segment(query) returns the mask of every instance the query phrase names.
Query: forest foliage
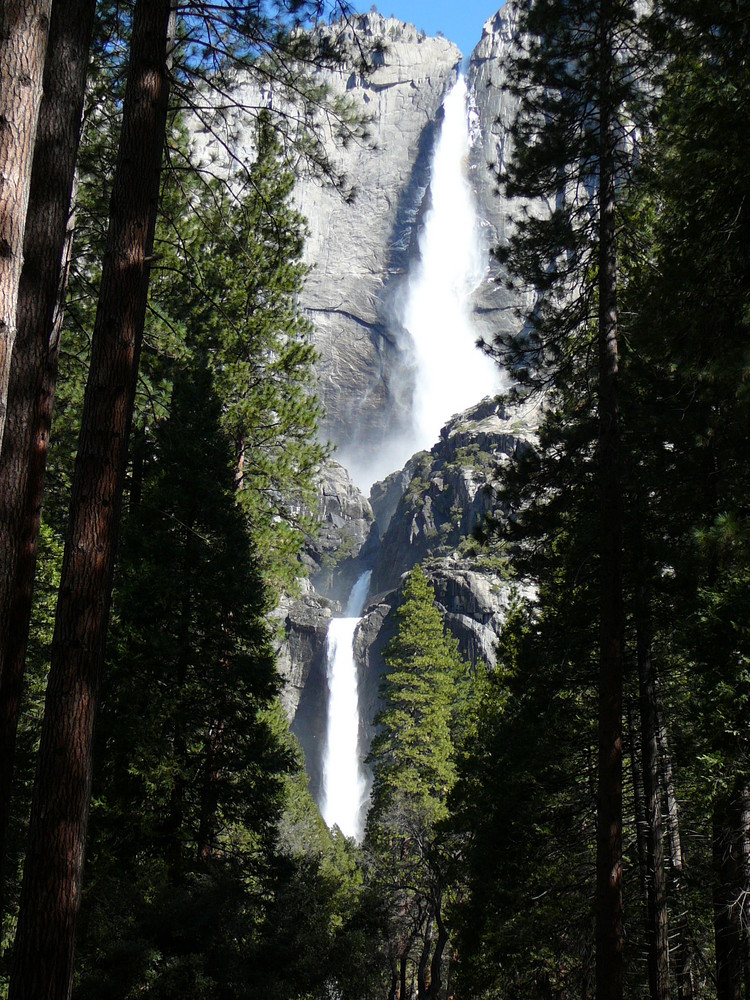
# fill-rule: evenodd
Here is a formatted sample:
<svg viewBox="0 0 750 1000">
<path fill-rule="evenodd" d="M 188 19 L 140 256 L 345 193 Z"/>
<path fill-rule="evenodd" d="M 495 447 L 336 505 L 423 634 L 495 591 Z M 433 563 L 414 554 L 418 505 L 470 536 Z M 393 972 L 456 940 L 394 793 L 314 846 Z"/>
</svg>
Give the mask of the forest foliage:
<svg viewBox="0 0 750 1000">
<path fill-rule="evenodd" d="M 300 753 L 281 711 L 269 612 L 300 571 L 300 550 L 314 523 L 315 476 L 323 460 L 310 325 L 298 308 L 306 224 L 293 205 L 292 151 L 346 191 L 324 154 L 315 111 L 323 106 L 343 142 L 364 126 L 307 71 L 336 60 L 336 50 L 295 29 L 323 14 L 321 3 L 189 5 L 173 21 L 165 0 L 137 0 L 137 4 L 96 4 L 93 37 L 78 39 L 90 68 L 67 114 L 84 113 L 80 147 L 73 145 L 56 253 L 59 266 L 75 166 L 75 244 L 60 302 L 48 287 L 35 379 L 22 372 L 28 335 L 20 324 L 10 374 L 0 477 L 3 750 L 2 989 L 11 997 L 267 997 L 274 1000 L 618 998 L 747 1000 L 750 995 L 750 676 L 749 385 L 750 357 L 750 5 L 744 0 L 514 0 L 521 33 L 505 69 L 520 109 L 510 133 L 513 156 L 500 184 L 526 208 L 499 255 L 513 287 L 534 294 L 534 307 L 492 351 L 515 376 L 514 399 L 544 396 L 537 446 L 497 470 L 497 515 L 480 529 L 486 551 L 499 550 L 515 591 L 491 670 L 461 657 L 421 566 L 404 580 L 369 761 L 374 781 L 363 843 L 328 830 L 307 790 Z M 133 339 L 119 438 L 124 457 L 102 510 L 115 524 L 85 556 L 118 569 L 102 576 L 103 629 L 71 656 L 66 624 L 76 558 L 76 495 L 86 496 L 103 438 L 86 413 L 101 386 L 102 301 L 126 172 L 120 126 L 127 117 L 144 10 L 164 29 L 156 60 L 171 91 L 154 126 L 154 199 L 145 198 L 133 314 L 144 313 Z M 296 98 L 294 116 L 254 110 L 254 160 L 225 167 L 191 161 L 190 131 L 217 126 L 219 95 L 241 66 Z M 47 802 L 72 799 L 54 766 L 71 736 L 80 753 L 78 839 L 70 846 L 59 913 L 41 908 L 33 873 L 46 833 Z M 10 512 L 23 423 L 12 407 L 33 396 L 30 439 L 45 454 L 52 396 L 56 401 L 40 524 L 43 463 L 25 462 L 22 514 Z M 84 676 L 73 704 L 93 704 L 98 726 L 49 732 L 57 690 L 69 695 Z M 38 146 L 55 130 L 42 105 Z M 81 676 L 63 666 L 88 655 L 92 666 Z M 31 174 L 29 218 L 41 197 Z M 26 575 L 37 562 L 32 608 Z M 19 295 L 27 295 L 34 275 L 25 269 Z M 57 680 L 43 702 L 50 661 Z M 16 625 L 31 619 L 19 648 Z"/>
</svg>

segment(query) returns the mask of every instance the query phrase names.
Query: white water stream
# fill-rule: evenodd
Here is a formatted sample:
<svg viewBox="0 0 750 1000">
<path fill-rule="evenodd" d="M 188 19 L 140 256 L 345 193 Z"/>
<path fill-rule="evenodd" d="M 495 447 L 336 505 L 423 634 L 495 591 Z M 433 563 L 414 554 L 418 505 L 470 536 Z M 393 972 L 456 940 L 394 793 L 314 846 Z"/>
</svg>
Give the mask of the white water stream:
<svg viewBox="0 0 750 1000">
<path fill-rule="evenodd" d="M 393 308 L 394 329 L 413 376 L 410 429 L 374 453 L 363 455 L 342 450 L 342 461 L 365 494 L 372 483 L 402 467 L 415 452 L 430 448 L 438 441 L 440 430 L 453 415 L 501 390 L 500 368 L 476 346 L 478 335 L 473 316 L 472 296 L 488 272 L 488 249 L 467 169 L 471 144 L 469 94 L 465 78 L 460 75 L 443 102 L 443 121 L 432 156 L 428 207 L 418 238 L 419 255 L 413 262 Z"/>
<path fill-rule="evenodd" d="M 438 439 L 440 429 L 451 416 L 499 390 L 499 368 L 476 347 L 477 334 L 472 320 L 471 295 L 486 275 L 488 255 L 467 170 L 470 142 L 468 92 L 464 76 L 460 76 L 443 103 L 444 119 L 432 162 L 430 188 L 431 205 L 419 236 L 420 259 L 409 280 L 402 318 L 403 325 L 411 335 L 416 372 L 413 408 L 415 450 L 431 447 Z"/>
<path fill-rule="evenodd" d="M 353 648 L 354 634 L 367 597 L 371 573 L 367 570 L 357 581 L 350 595 L 343 618 L 332 619 L 329 625 L 327 640 L 327 676 L 329 692 L 326 747 L 323 763 L 323 795 L 322 816 L 329 827 L 336 825 L 347 836 L 360 839 L 363 828 L 363 811 L 366 792 L 366 782 L 361 765 L 359 751 L 359 709 L 357 671 Z"/>
</svg>

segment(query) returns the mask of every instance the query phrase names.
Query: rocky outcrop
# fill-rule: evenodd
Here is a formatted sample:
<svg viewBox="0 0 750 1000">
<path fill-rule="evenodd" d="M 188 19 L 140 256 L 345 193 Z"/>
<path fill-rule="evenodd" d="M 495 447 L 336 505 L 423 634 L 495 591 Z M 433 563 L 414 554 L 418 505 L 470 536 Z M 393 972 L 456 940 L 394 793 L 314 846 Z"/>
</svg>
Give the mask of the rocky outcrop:
<svg viewBox="0 0 750 1000">
<path fill-rule="evenodd" d="M 492 482 L 496 466 L 517 456 L 519 450 L 527 447 L 535 414 L 531 410 L 527 415 L 506 408 L 492 400 L 486 400 L 453 420 L 441 430 L 440 440 L 433 448 L 412 460 L 412 473 L 381 540 L 373 571 L 371 589 L 375 594 L 395 588 L 402 574 L 424 560 L 458 553 L 481 519 L 493 511 L 496 502 Z"/>
<path fill-rule="evenodd" d="M 371 561 L 378 543 L 378 532 L 371 505 L 352 481 L 346 469 L 337 462 L 329 461 L 322 469 L 319 478 L 318 513 L 319 519 L 318 530 L 306 545 L 303 557 L 311 582 L 318 593 L 343 605 L 356 579 Z"/>
<path fill-rule="evenodd" d="M 496 248 L 505 244 L 516 220 L 521 216 L 524 205 L 520 202 L 506 200 L 499 187 L 499 182 L 511 155 L 511 145 L 508 132 L 519 104 L 507 88 L 505 62 L 515 43 L 517 15 L 511 4 L 507 4 L 484 24 L 481 38 L 471 55 L 468 73 L 475 111 L 472 148 L 470 158 L 470 173 L 489 247 Z M 517 332 L 519 325 L 516 311 L 519 306 L 525 309 L 530 303 L 530 297 L 511 291 L 506 287 L 501 266 L 491 256 L 486 280 L 475 293 L 474 302 L 476 327 L 485 341 L 490 343 L 499 336 Z"/>
<path fill-rule="evenodd" d="M 340 605 L 327 600 L 315 592 L 306 579 L 299 582 L 303 592 L 299 597 L 283 596 L 273 618 L 280 624 L 282 639 L 277 655 L 277 664 L 284 683 L 281 695 L 282 706 L 290 720 L 295 718 L 303 695 L 312 677 L 322 669 L 325 678 L 325 647 L 329 622 L 334 613 L 341 610 Z"/>
</svg>

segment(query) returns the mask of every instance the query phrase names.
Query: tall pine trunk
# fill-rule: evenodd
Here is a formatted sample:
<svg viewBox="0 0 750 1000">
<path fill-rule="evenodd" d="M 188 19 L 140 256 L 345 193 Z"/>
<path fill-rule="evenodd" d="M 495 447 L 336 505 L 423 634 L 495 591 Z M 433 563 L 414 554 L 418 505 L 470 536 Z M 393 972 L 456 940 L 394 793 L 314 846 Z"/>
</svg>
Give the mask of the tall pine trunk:
<svg viewBox="0 0 750 1000">
<path fill-rule="evenodd" d="M 741 898 L 746 887 L 743 883 L 743 832 L 741 828 L 745 813 L 741 795 L 737 789 L 732 789 L 714 803 L 712 826 L 714 934 L 715 938 L 717 1000 L 742 1000 L 744 975 L 743 958 L 743 939 Z"/>
<path fill-rule="evenodd" d="M 417 971 L 417 1000 L 425 1000 L 428 995 L 428 972 L 432 939 L 432 934 L 433 918 L 429 913 L 425 927 L 422 946 Z"/>
<path fill-rule="evenodd" d="M 9 996 L 10 1000 L 68 1000 L 72 982 L 75 927 L 80 904 L 82 872 L 91 785 L 93 735 L 109 609 L 127 453 L 143 331 L 167 112 L 170 0 L 136 0 L 121 137 L 111 199 L 109 236 L 104 261 L 74 477 L 34 795 Z"/>
<path fill-rule="evenodd" d="M 44 94 L 40 109 L 31 177 L 29 202 L 24 241 L 24 260 L 19 289 L 16 338 L 10 372 L 4 444 L 0 456 L 0 914 L 3 910 L 3 882 L 19 704 L 26 653 L 41 512 L 42 496 L 57 366 L 62 307 L 72 236 L 69 220 L 90 46 L 96 0 L 56 0 L 52 7 L 47 58 L 44 71 Z"/>
<path fill-rule="evenodd" d="M 44 63 L 48 37 L 51 0 L 4 0 L 0 7 L 0 451 L 3 441 L 11 359 L 16 333 L 17 302 L 23 259 L 23 244 L 38 116 L 42 94 Z"/>
<path fill-rule="evenodd" d="M 599 7 L 599 48 L 600 68 L 599 91 L 599 329 L 599 430 L 598 453 L 600 488 L 600 634 L 598 704 L 599 737 L 598 751 L 596 923 L 596 1000 L 621 1000 L 623 986 L 622 869 L 622 718 L 623 624 L 621 567 L 622 511 L 619 447 L 617 264 L 615 217 L 616 187 L 613 127 L 615 111 L 612 94 L 614 61 L 612 36 L 613 32 L 611 0 L 602 0 Z"/>
<path fill-rule="evenodd" d="M 438 930 L 437 938 L 431 964 L 430 975 L 430 983 L 428 994 L 429 1000 L 438 1000 L 442 989 L 442 982 L 441 973 L 444 950 L 449 940 L 449 933 L 442 916 L 442 891 L 438 889 L 435 907 L 435 918 Z"/>
<path fill-rule="evenodd" d="M 647 861 L 648 961 L 650 997 L 654 1000 L 669 1000 L 669 951 L 666 877 L 659 777 L 660 770 L 658 754 L 656 700 L 651 649 L 652 644 L 649 599 L 645 585 L 638 582 L 636 597 L 636 619 L 643 785 L 645 804 Z"/>
<path fill-rule="evenodd" d="M 640 759 L 640 749 L 637 745 L 632 700 L 628 699 L 626 707 L 627 719 L 627 742 L 624 741 L 624 747 L 629 757 L 633 790 L 633 796 L 639 880 L 643 898 L 647 898 L 648 875 L 646 837 L 647 826 L 642 769 L 639 765 Z M 644 925 L 648 936 L 649 919 L 646 906 Z"/>
</svg>

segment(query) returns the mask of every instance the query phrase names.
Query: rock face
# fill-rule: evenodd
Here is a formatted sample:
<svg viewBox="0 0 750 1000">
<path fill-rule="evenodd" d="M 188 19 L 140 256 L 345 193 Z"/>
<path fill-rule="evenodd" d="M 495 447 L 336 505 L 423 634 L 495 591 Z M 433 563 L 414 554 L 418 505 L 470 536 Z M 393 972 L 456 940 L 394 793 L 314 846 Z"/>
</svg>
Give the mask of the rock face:
<svg viewBox="0 0 750 1000">
<path fill-rule="evenodd" d="M 372 488 L 372 507 L 356 490 L 341 467 L 332 467 L 323 483 L 322 542 L 311 542 L 311 552 L 333 551 L 330 568 L 319 575 L 329 597 L 320 596 L 311 585 L 297 602 L 287 602 L 282 610 L 287 639 L 281 663 L 282 674 L 289 679 L 285 703 L 295 731 L 305 751 L 313 794 L 319 793 L 325 740 L 327 695 L 325 633 L 331 616 L 339 613 L 353 583 L 365 569 L 372 569 L 369 602 L 355 634 L 355 657 L 358 666 L 361 716 L 360 741 L 363 756 L 368 749 L 379 704 L 379 683 L 384 667 L 383 653 L 394 634 L 405 574 L 419 561 L 435 589 L 437 602 L 465 657 L 494 665 L 496 639 L 506 613 L 512 586 L 500 559 L 478 550 L 470 533 L 486 514 L 498 511 L 493 482 L 496 468 L 532 446 L 538 413 L 534 408 L 511 409 L 488 399 L 448 422 L 434 448 L 413 457 L 401 471 Z M 345 558 L 335 563 L 335 539 L 343 539 Z M 378 521 L 385 529 L 379 538 Z"/>
<path fill-rule="evenodd" d="M 373 572 L 371 590 L 375 593 L 392 589 L 397 585 L 401 575 L 416 564 L 441 553 L 458 551 L 484 516 L 492 512 L 495 502 L 491 484 L 495 465 L 516 458 L 519 450 L 526 447 L 530 429 L 517 413 L 510 412 L 491 400 L 486 400 L 453 420 L 441 430 L 440 441 L 430 450 L 411 461 L 411 476 L 397 504 L 379 547 Z"/>
<path fill-rule="evenodd" d="M 515 220 L 520 217 L 522 203 L 505 200 L 498 188 L 498 181 L 508 163 L 511 152 L 508 129 L 516 113 L 518 102 L 507 90 L 504 63 L 515 44 L 517 14 L 509 3 L 484 24 L 481 38 L 471 55 L 468 73 L 476 114 L 474 122 L 474 141 L 470 158 L 470 173 L 490 248 L 505 245 Z M 486 280 L 475 294 L 475 313 L 477 328 L 486 342 L 491 343 L 496 336 L 517 331 L 518 325 L 515 310 L 519 305 L 525 309 L 530 303 L 504 287 L 501 267 L 491 259 Z"/>
<path fill-rule="evenodd" d="M 392 301 L 415 241 L 415 229 L 429 179 L 429 163 L 442 101 L 456 74 L 461 55 L 456 46 L 442 38 L 425 38 L 411 25 L 373 13 L 358 17 L 344 36 L 352 52 L 351 64 L 335 72 L 325 72 L 324 79 L 336 93 L 346 93 L 371 118 L 370 143 L 353 143 L 341 150 L 332 143 L 328 154 L 355 186 L 356 195 L 351 203 L 317 180 L 303 178 L 298 186 L 299 205 L 309 224 L 308 258 L 313 267 L 302 299 L 316 327 L 316 345 L 320 353 L 320 392 L 327 411 L 325 434 L 341 446 L 344 464 L 353 449 L 378 446 L 404 422 L 409 401 L 408 380 L 404 381 L 404 360 L 390 314 Z M 375 68 L 364 78 L 354 67 L 362 45 Z"/>
<path fill-rule="evenodd" d="M 344 61 L 334 69 L 319 70 L 319 79 L 336 95 L 347 97 L 369 120 L 369 138 L 342 145 L 335 122 L 319 116 L 315 125 L 332 166 L 353 185 L 354 197 L 348 199 L 301 164 L 295 198 L 310 227 L 305 253 L 312 269 L 300 300 L 315 325 L 314 341 L 319 353 L 319 392 L 327 413 L 321 433 L 339 447 L 340 462 L 350 468 L 361 464 L 362 453 L 383 450 L 408 425 L 413 387 L 408 340 L 397 316 L 408 268 L 418 255 L 417 235 L 429 201 L 430 162 L 442 118 L 442 103 L 459 70 L 462 54 L 448 39 L 426 37 L 413 26 L 375 13 L 356 15 L 345 29 L 336 24 L 315 29 L 319 34 L 343 46 Z M 508 159 L 507 127 L 516 105 L 505 89 L 502 60 L 514 42 L 514 14 L 504 8 L 484 25 L 482 36 L 470 60 L 467 79 L 471 90 L 473 143 L 469 165 L 488 250 L 503 242 L 519 209 L 498 196 L 497 175 Z M 472 298 L 476 330 L 487 342 L 517 324 L 512 308 L 517 302 L 504 287 L 496 266 L 488 260 L 488 274 Z M 230 109 L 221 141 L 198 128 L 195 141 L 197 155 L 205 161 L 227 159 L 227 149 L 241 163 L 252 159 L 253 132 L 249 121 Z M 238 106 L 275 108 L 283 114 L 290 109 L 288 98 L 249 78 L 236 82 Z M 372 68 L 362 75 L 362 55 Z"/>
<path fill-rule="evenodd" d="M 319 531 L 315 538 L 310 539 L 304 554 L 304 561 L 308 569 L 311 583 L 319 594 L 344 604 L 353 585 L 362 571 L 362 567 L 373 556 L 378 543 L 378 533 L 371 505 L 351 480 L 345 468 L 332 460 L 323 468 L 319 481 Z"/>
</svg>

